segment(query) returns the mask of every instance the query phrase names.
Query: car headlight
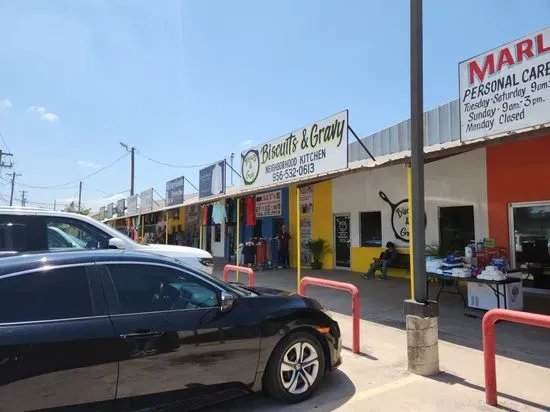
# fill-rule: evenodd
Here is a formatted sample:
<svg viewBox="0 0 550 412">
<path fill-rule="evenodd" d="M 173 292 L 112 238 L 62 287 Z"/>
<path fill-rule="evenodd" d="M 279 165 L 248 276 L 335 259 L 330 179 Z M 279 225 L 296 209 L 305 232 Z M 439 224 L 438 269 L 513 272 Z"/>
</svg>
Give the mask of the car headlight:
<svg viewBox="0 0 550 412">
<path fill-rule="evenodd" d="M 214 262 L 213 258 L 200 258 L 199 261 L 202 265 L 208 267 L 212 267 L 214 266 Z"/>
</svg>

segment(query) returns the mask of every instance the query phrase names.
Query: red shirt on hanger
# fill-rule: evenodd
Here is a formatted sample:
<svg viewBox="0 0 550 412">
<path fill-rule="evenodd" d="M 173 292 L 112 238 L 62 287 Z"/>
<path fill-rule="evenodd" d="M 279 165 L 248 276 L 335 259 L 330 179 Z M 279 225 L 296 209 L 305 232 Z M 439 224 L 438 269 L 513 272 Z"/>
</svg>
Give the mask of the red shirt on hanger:
<svg viewBox="0 0 550 412">
<path fill-rule="evenodd" d="M 255 198 L 252 196 L 250 196 L 246 198 L 246 226 L 255 226 L 256 222 L 255 203 Z"/>
</svg>

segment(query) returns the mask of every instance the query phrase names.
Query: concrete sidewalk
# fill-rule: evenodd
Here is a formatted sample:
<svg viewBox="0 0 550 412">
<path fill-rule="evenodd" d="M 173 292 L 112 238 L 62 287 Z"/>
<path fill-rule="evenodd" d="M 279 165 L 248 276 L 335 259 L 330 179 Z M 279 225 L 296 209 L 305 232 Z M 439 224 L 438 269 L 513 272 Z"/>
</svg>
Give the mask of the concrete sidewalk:
<svg viewBox="0 0 550 412">
<path fill-rule="evenodd" d="M 361 299 L 361 319 L 404 330 L 403 301 L 410 296 L 410 280 L 400 278 L 391 278 L 387 281 L 365 280 L 358 274 L 346 271 L 318 271 L 304 270 L 301 277 L 309 276 L 351 283 L 359 288 Z M 550 367 L 550 329 L 546 329 L 508 323 L 499 323 L 496 331 L 497 351 L 499 355 L 545 367 Z M 459 296 L 442 294 L 440 298 L 439 338 L 444 341 L 479 350 L 482 348 L 481 321 L 484 311 L 468 309 L 466 311 Z M 308 285 L 307 294 L 318 299 L 325 307 L 334 312 L 351 315 L 351 299 L 349 293 Z M 296 270 L 267 270 L 255 272 L 256 285 L 296 291 Z M 525 311 L 550 314 L 550 297 L 532 296 L 525 295 Z M 216 267 L 215 275 L 220 277 L 224 265 L 220 262 Z M 437 287 L 430 286 L 430 297 L 434 298 L 437 293 Z M 247 282 L 247 275 L 240 275 L 240 282 Z M 235 274 L 231 273 L 230 280 L 235 280 Z"/>
<path fill-rule="evenodd" d="M 442 374 L 433 378 L 425 378 L 409 374 L 406 369 L 406 333 L 398 329 L 368 321 L 361 321 L 361 355 L 355 355 L 346 350 L 343 355 L 345 361 L 339 371 L 329 374 L 316 395 L 306 402 L 296 405 L 284 405 L 258 394 L 221 405 L 209 411 L 331 411 L 398 411 L 409 410 L 438 412 L 443 410 L 464 411 L 480 411 L 495 410 L 484 403 L 484 382 L 482 353 L 477 350 L 442 341 L 439 346 Z M 503 357 L 497 357 L 497 365 L 499 397 L 499 409 L 509 411 L 550 411 L 550 393 L 547 386 L 550 381 L 550 369 Z M 340 324 L 344 337 L 344 345 L 351 347 L 351 317 L 339 314 L 333 314 Z"/>
</svg>

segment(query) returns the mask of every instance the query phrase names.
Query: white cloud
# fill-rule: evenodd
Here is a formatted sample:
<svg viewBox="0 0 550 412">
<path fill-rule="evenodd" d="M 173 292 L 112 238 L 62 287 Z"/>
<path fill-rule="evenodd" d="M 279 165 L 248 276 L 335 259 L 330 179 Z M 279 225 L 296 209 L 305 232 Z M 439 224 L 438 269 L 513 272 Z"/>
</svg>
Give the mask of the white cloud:
<svg viewBox="0 0 550 412">
<path fill-rule="evenodd" d="M 84 166 L 95 169 L 101 168 L 103 165 L 83 160 L 78 160 L 77 163 L 79 165 Z"/>
<path fill-rule="evenodd" d="M 248 146 L 252 145 L 253 141 L 252 139 L 248 139 L 243 141 L 240 143 L 244 146 Z"/>
<path fill-rule="evenodd" d="M 31 106 L 26 109 L 30 112 L 37 113 L 39 114 L 41 119 L 44 120 L 52 122 L 57 121 L 59 120 L 59 116 L 53 113 L 47 111 L 47 109 L 41 106 Z"/>
<path fill-rule="evenodd" d="M 42 120 L 44 120 L 51 121 L 51 122 L 59 120 L 59 116 L 53 113 L 45 113 L 40 116 Z"/>
<path fill-rule="evenodd" d="M 1 105 L 6 108 L 11 109 L 13 106 L 11 100 L 6 98 L 7 99 L 5 99 L 1 101 Z"/>
</svg>

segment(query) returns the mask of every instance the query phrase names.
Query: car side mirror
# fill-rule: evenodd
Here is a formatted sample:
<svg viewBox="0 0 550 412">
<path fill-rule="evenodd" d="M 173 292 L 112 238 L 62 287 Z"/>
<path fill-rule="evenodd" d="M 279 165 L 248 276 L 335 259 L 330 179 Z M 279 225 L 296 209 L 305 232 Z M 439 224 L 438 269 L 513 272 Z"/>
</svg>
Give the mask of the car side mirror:
<svg viewBox="0 0 550 412">
<path fill-rule="evenodd" d="M 221 312 L 227 312 L 231 310 L 233 306 L 235 299 L 235 297 L 231 294 L 227 292 L 222 292 L 221 295 Z"/>
<path fill-rule="evenodd" d="M 123 241 L 119 238 L 111 238 L 109 241 L 109 248 L 112 249 L 125 249 L 125 245 Z"/>
</svg>

